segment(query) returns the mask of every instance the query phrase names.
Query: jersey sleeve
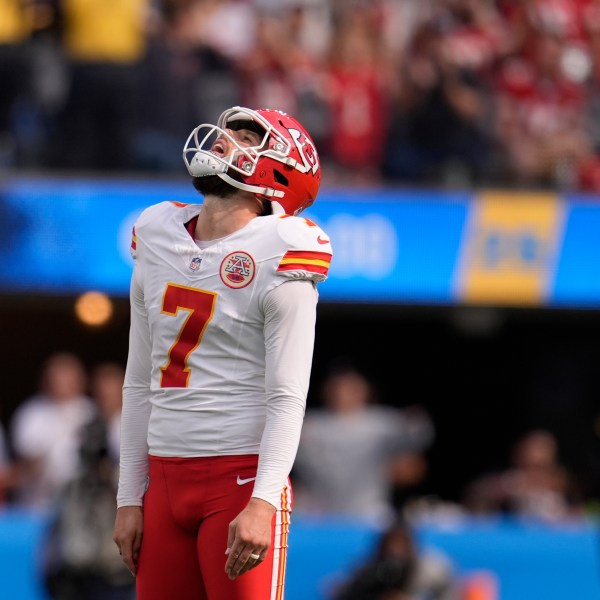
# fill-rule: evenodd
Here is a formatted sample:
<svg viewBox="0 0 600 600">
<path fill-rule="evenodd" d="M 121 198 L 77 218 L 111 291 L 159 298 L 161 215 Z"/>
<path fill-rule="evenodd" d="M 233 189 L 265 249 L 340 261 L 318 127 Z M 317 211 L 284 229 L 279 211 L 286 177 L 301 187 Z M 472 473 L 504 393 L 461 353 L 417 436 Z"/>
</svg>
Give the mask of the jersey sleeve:
<svg viewBox="0 0 600 600">
<path fill-rule="evenodd" d="M 148 452 L 147 435 L 151 406 L 149 400 L 151 357 L 151 349 L 150 334 L 140 278 L 140 265 L 136 263 L 132 277 L 130 293 L 131 311 L 131 320 L 129 342 L 129 350 L 123 392 L 123 405 L 121 421 L 121 438 L 119 483 L 117 497 L 117 506 L 141 506 L 146 487 L 148 471 Z"/>
<path fill-rule="evenodd" d="M 265 309 L 265 329 L 267 418 L 261 441 L 257 476 L 252 495 L 278 506 L 298 448 L 311 371 L 318 295 L 312 281 L 287 281 L 269 293 Z"/>
<path fill-rule="evenodd" d="M 289 279 L 306 279 L 316 282 L 322 282 L 327 278 L 333 254 L 329 236 L 315 223 L 309 219 L 298 217 L 282 217 L 279 226 L 279 234 L 288 246 L 277 267 L 277 275 Z"/>
</svg>

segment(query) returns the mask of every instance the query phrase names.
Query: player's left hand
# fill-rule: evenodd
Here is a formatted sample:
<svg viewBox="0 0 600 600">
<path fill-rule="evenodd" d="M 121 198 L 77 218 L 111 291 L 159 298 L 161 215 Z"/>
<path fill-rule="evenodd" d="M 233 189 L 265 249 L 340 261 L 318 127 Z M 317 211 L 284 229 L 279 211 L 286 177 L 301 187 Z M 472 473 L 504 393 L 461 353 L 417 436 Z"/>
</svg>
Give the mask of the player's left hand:
<svg viewBox="0 0 600 600">
<path fill-rule="evenodd" d="M 225 571 L 228 577 L 232 580 L 262 563 L 267 555 L 271 542 L 271 537 L 273 516 L 276 509 L 272 504 L 257 498 L 251 498 L 249 503 L 229 525 L 227 545 Z"/>
</svg>

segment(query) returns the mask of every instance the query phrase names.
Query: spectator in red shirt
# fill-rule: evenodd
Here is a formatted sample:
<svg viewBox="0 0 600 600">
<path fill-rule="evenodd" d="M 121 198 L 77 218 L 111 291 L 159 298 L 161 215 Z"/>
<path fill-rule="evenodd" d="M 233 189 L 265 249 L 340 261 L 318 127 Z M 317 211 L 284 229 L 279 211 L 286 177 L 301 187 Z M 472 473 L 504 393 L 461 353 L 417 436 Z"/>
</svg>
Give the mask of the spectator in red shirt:
<svg viewBox="0 0 600 600">
<path fill-rule="evenodd" d="M 329 138 L 326 143 L 325 152 L 337 167 L 343 180 L 351 183 L 378 183 L 381 179 L 381 167 L 389 121 L 389 102 L 392 75 L 376 24 L 374 8 L 365 6 L 346 16 L 334 34 L 329 60 L 325 69 L 326 95 L 330 116 Z"/>
</svg>

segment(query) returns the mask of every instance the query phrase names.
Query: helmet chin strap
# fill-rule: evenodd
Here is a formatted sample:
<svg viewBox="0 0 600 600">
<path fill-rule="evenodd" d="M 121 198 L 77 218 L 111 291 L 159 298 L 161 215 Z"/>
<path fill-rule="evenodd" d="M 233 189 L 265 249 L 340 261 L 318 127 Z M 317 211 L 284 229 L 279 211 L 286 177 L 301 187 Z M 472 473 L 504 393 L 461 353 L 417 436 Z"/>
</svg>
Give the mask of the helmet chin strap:
<svg viewBox="0 0 600 600">
<path fill-rule="evenodd" d="M 262 195 L 268 199 L 277 198 L 282 198 L 285 196 L 284 192 L 269 187 L 250 185 L 239 181 L 231 177 L 227 172 L 229 165 L 211 154 L 203 151 L 198 151 L 194 155 L 188 166 L 188 171 L 192 177 L 202 177 L 212 175 L 216 175 L 229 184 L 238 189 L 256 194 Z M 279 203 L 275 203 L 278 209 L 282 207 Z"/>
</svg>

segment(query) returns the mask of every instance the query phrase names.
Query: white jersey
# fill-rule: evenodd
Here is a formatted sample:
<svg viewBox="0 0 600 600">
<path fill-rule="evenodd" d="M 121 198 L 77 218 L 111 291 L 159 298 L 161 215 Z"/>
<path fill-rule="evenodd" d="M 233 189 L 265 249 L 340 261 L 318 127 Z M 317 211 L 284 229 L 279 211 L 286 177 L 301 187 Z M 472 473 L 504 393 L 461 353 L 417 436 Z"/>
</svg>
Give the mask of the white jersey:
<svg viewBox="0 0 600 600">
<path fill-rule="evenodd" d="M 318 226 L 306 218 L 278 215 L 253 218 L 245 227 L 201 250 L 191 236 L 201 206 L 166 202 L 145 209 L 135 225 L 132 251 L 136 262 L 131 285 L 132 321 L 124 397 L 119 506 L 141 504 L 147 475 L 147 455 L 185 457 L 260 454 L 259 465 L 253 495 L 276 504 L 292 465 L 297 449 L 311 368 L 317 296 L 315 283 L 326 279 L 332 252 L 328 237 Z"/>
</svg>

